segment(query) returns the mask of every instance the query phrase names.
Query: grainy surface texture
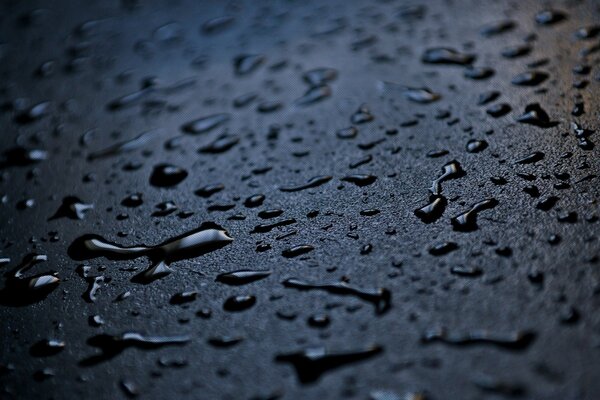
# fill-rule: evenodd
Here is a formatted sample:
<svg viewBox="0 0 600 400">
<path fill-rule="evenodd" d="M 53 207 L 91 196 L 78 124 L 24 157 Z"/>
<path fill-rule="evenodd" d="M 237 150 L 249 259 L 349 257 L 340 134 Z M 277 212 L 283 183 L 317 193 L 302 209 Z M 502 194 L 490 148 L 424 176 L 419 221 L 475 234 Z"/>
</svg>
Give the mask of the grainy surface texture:
<svg viewBox="0 0 600 400">
<path fill-rule="evenodd" d="M 0 398 L 5 399 L 344 399 L 600 399 L 600 255 L 599 162 L 600 34 L 600 4 L 595 1 L 353 1 L 109 1 L 4 1 L 0 6 L 0 118 L 2 129 L 0 171 Z"/>
</svg>

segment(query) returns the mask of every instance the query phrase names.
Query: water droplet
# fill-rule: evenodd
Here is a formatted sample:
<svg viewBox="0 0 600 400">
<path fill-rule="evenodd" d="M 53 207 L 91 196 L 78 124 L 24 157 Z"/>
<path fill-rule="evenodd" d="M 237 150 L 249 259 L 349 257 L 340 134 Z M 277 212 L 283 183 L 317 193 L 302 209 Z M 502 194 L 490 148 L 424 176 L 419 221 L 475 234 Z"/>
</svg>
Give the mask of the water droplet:
<svg viewBox="0 0 600 400">
<path fill-rule="evenodd" d="M 236 75 L 245 75 L 249 74 L 254 71 L 262 64 L 266 61 L 266 57 L 262 55 L 258 54 L 244 54 L 234 58 L 234 67 Z"/>
<path fill-rule="evenodd" d="M 309 326 L 319 328 L 323 328 L 327 327 L 330 323 L 331 322 L 330 318 L 326 315 L 313 315 L 308 318 L 307 322 Z"/>
<path fill-rule="evenodd" d="M 30 354 L 35 357 L 46 357 L 53 356 L 61 352 L 65 347 L 65 342 L 60 340 L 52 339 L 46 339 L 35 343 L 30 349 Z"/>
<path fill-rule="evenodd" d="M 577 30 L 575 34 L 578 39 L 582 39 L 583 40 L 588 39 L 592 39 L 600 35 L 600 25 L 594 25 L 592 26 L 582 27 L 578 29 Z"/>
<path fill-rule="evenodd" d="M 318 86 L 312 87 L 306 91 L 302 97 L 298 98 L 295 102 L 296 105 L 307 106 L 321 101 L 331 96 L 332 92 L 330 87 L 325 85 L 321 85 L 323 86 Z"/>
<path fill-rule="evenodd" d="M 3 152 L 4 159 L 0 163 L 0 169 L 8 167 L 22 166 L 26 166 L 38 163 L 47 159 L 49 154 L 46 151 L 38 149 L 27 149 L 23 147 L 13 147 Z"/>
<path fill-rule="evenodd" d="M 301 255 L 303 255 L 314 250 L 314 247 L 310 245 L 304 244 L 306 245 L 299 245 L 291 247 L 282 251 L 282 256 L 283 256 L 287 258 L 292 258 L 297 257 Z"/>
<path fill-rule="evenodd" d="M 223 31 L 232 25 L 235 20 L 233 16 L 227 15 L 216 17 L 217 18 L 212 18 L 203 23 L 202 27 L 202 31 L 206 34 L 212 34 Z"/>
<path fill-rule="evenodd" d="M 414 214 L 425 223 L 431 223 L 437 221 L 442 215 L 445 210 L 447 203 L 446 197 L 433 195 L 429 198 L 430 203 L 414 211 Z"/>
<path fill-rule="evenodd" d="M 546 155 L 542 152 L 537 151 L 530 154 L 514 162 L 517 164 L 530 164 L 535 163 L 542 160 L 545 156 Z"/>
<path fill-rule="evenodd" d="M 453 251 L 457 250 L 459 247 L 457 243 L 453 242 L 442 242 L 444 243 L 440 243 L 433 246 L 429 249 L 429 253 L 434 256 L 440 256 L 448 254 Z"/>
<path fill-rule="evenodd" d="M 61 205 L 52 217 L 48 219 L 52 220 L 60 218 L 67 218 L 77 220 L 83 220 L 86 212 L 94 208 L 93 204 L 87 204 L 82 202 L 78 197 L 72 196 L 66 196 L 63 200 Z"/>
<path fill-rule="evenodd" d="M 288 226 L 289 225 L 294 224 L 298 221 L 292 218 L 288 219 L 287 219 L 271 223 L 272 224 L 262 224 L 255 226 L 254 230 L 250 233 L 264 233 L 269 232 L 274 229 L 278 227 Z"/>
<path fill-rule="evenodd" d="M 330 370 L 342 367 L 346 365 L 368 359 L 381 353 L 384 349 L 379 346 L 373 346 L 368 348 L 343 352 L 330 352 L 323 348 L 309 348 L 296 352 L 277 355 L 275 359 L 278 362 L 289 363 L 293 365 L 296 371 L 298 379 L 302 384 L 308 384 L 316 382 L 322 374 Z"/>
<path fill-rule="evenodd" d="M 249 208 L 253 208 L 258 207 L 262 205 L 266 197 L 262 194 L 257 194 L 247 198 L 244 203 L 245 206 Z"/>
<path fill-rule="evenodd" d="M 466 148 L 467 152 L 472 153 L 478 153 L 484 150 L 488 147 L 488 143 L 484 140 L 483 140 L 472 139 L 467 142 Z"/>
<path fill-rule="evenodd" d="M 196 291 L 185 291 L 187 292 L 182 292 L 174 294 L 171 298 L 169 302 L 173 305 L 180 305 L 192 302 L 196 300 L 198 296 L 198 292 Z"/>
<path fill-rule="evenodd" d="M 186 133 L 195 135 L 208 132 L 227 123 L 231 118 L 230 114 L 222 113 L 214 114 L 199 118 L 191 121 L 185 124 L 181 127 L 182 131 Z"/>
<path fill-rule="evenodd" d="M 450 272 L 454 275 L 461 276 L 459 277 L 464 277 L 473 278 L 481 276 L 483 274 L 483 270 L 482 269 L 478 267 L 459 266 L 455 266 L 451 268 Z"/>
<path fill-rule="evenodd" d="M 356 137 L 358 133 L 358 129 L 354 127 L 347 127 L 349 128 L 344 128 L 339 130 L 336 132 L 336 136 L 341 139 L 352 139 Z"/>
<path fill-rule="evenodd" d="M 351 122 L 354 124 L 361 124 L 373 121 L 374 117 L 369 110 L 366 105 L 362 105 L 351 117 Z"/>
<path fill-rule="evenodd" d="M 225 187 L 221 184 L 209 184 L 195 191 L 194 194 L 200 197 L 207 198 L 218 192 L 222 191 Z"/>
<path fill-rule="evenodd" d="M 306 83 L 312 87 L 316 87 L 324 85 L 328 83 L 337 79 L 338 73 L 336 69 L 330 68 L 318 68 L 307 71 L 303 74 L 302 78 Z"/>
<path fill-rule="evenodd" d="M 505 47 L 501 52 L 502 56 L 508 59 L 512 59 L 522 57 L 528 55 L 532 49 L 530 45 L 526 44 L 521 44 L 519 45 Z"/>
<path fill-rule="evenodd" d="M 474 62 L 476 58 L 473 54 L 462 53 L 454 49 L 448 48 L 439 47 L 437 48 L 431 48 L 426 50 L 422 56 L 421 60 L 425 63 L 432 64 L 447 64 L 464 65 L 468 65 Z"/>
<path fill-rule="evenodd" d="M 271 210 L 266 210 L 260 211 L 257 216 L 263 219 L 271 219 L 279 216 L 283 214 L 284 212 L 283 210 L 279 209 L 269 209 Z"/>
<path fill-rule="evenodd" d="M 227 298 L 223 305 L 223 310 L 231 312 L 239 312 L 244 311 L 250 308 L 255 305 L 256 301 L 256 297 L 249 295 L 240 295 L 238 296 L 234 296 Z"/>
<path fill-rule="evenodd" d="M 58 285 L 60 281 L 55 272 L 49 272 L 38 274 L 27 278 L 23 274 L 39 263 L 47 261 L 47 256 L 38 254 L 28 254 L 17 267 L 7 274 L 7 278 L 5 282 L 5 286 L 0 292 L 0 304 L 8 306 L 22 306 L 38 302 L 46 298 Z"/>
<path fill-rule="evenodd" d="M 349 182 L 354 184 L 357 186 L 362 187 L 367 186 L 372 184 L 376 181 L 377 177 L 373 175 L 359 174 L 352 174 L 354 175 L 349 175 L 342 178 L 340 179 L 343 181 Z"/>
<path fill-rule="evenodd" d="M 121 201 L 121 205 L 125 206 L 126 207 L 133 208 L 138 207 L 143 204 L 142 194 L 140 193 L 135 193 L 126 197 Z"/>
<path fill-rule="evenodd" d="M 233 337 L 226 336 L 222 337 L 215 337 L 209 338 L 207 342 L 212 346 L 216 348 L 229 348 L 234 346 L 238 344 L 243 341 L 243 337 Z"/>
<path fill-rule="evenodd" d="M 562 21 L 567 18 L 567 14 L 561 11 L 549 9 L 538 12 L 535 16 L 535 20 L 538 24 L 543 25 L 552 25 Z"/>
<path fill-rule="evenodd" d="M 244 269 L 235 271 L 219 274 L 215 280 L 222 283 L 235 286 L 248 284 L 253 282 L 267 278 L 272 272 L 268 270 L 252 270 Z"/>
<path fill-rule="evenodd" d="M 159 164 L 154 167 L 152 174 L 150 178 L 150 184 L 157 187 L 171 187 L 176 185 L 183 181 L 188 175 L 187 171 L 179 167 L 173 165 L 167 164 Z"/>
<path fill-rule="evenodd" d="M 536 86 L 544 82 L 549 76 L 547 73 L 539 71 L 528 71 L 517 75 L 512 79 L 511 83 L 518 86 Z"/>
<path fill-rule="evenodd" d="M 518 122 L 532 125 L 544 128 L 555 126 L 558 124 L 556 122 L 550 121 L 550 117 L 548 115 L 541 107 L 538 103 L 534 103 L 526 106 L 525 108 L 525 112 L 517 118 Z"/>
<path fill-rule="evenodd" d="M 439 341 L 449 345 L 466 346 L 481 344 L 491 345 L 505 349 L 518 351 L 527 349 L 533 342 L 536 338 L 536 334 L 530 331 L 517 331 L 504 334 L 497 334 L 487 331 L 472 331 L 465 334 L 453 334 L 444 329 L 435 329 L 426 332 L 422 338 L 422 343 L 429 343 Z"/>
<path fill-rule="evenodd" d="M 411 101 L 416 103 L 425 104 L 431 103 L 441 99 L 441 95 L 432 91 L 428 88 L 424 88 L 406 87 L 403 92 L 404 96 Z"/>
<path fill-rule="evenodd" d="M 490 37 L 498 35 L 512 30 L 516 27 L 516 22 L 509 20 L 503 20 L 491 23 L 485 26 L 480 30 L 480 34 L 485 37 Z"/>
<path fill-rule="evenodd" d="M 15 122 L 22 124 L 27 124 L 35 122 L 41 119 L 49 114 L 50 102 L 41 102 L 30 107 L 26 109 L 20 113 L 15 117 Z"/>
<path fill-rule="evenodd" d="M 475 80 L 483 80 L 492 77 L 495 73 L 494 69 L 487 67 L 468 67 L 464 72 L 464 77 Z"/>
<path fill-rule="evenodd" d="M 225 152 L 229 150 L 239 143 L 239 137 L 227 135 L 222 135 L 212 142 L 200 148 L 198 151 L 200 153 L 217 154 Z"/>
<path fill-rule="evenodd" d="M 288 186 L 280 187 L 279 190 L 283 192 L 294 192 L 318 187 L 330 181 L 334 177 L 326 175 L 327 176 L 317 176 L 312 178 L 305 184 L 296 185 L 292 186 Z"/>
<path fill-rule="evenodd" d="M 477 104 L 480 105 L 485 105 L 490 103 L 494 101 L 499 98 L 500 94 L 500 92 L 496 91 L 488 91 L 483 93 L 479 96 Z M 509 110 L 510 112 L 510 108 L 509 106 Z"/>
</svg>

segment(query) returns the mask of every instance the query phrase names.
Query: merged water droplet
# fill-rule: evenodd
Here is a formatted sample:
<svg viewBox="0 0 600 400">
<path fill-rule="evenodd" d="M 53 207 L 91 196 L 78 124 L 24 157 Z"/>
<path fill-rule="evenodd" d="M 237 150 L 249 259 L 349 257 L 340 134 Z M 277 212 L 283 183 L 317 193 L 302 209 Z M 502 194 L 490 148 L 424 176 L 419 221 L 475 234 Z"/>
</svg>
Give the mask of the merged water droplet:
<svg viewBox="0 0 600 400">
<path fill-rule="evenodd" d="M 455 160 L 452 160 L 444 165 L 442 168 L 442 175 L 432 182 L 432 186 L 430 190 L 433 195 L 441 195 L 442 189 L 442 183 L 448 180 L 456 179 L 462 177 L 466 175 L 459 162 Z"/>
<path fill-rule="evenodd" d="M 112 260 L 127 260 L 145 256 L 149 257 L 153 265 L 148 269 L 135 277 L 134 281 L 142 283 L 149 283 L 156 279 L 166 276 L 171 272 L 168 264 L 185 259 L 198 257 L 221 248 L 231 243 L 233 239 L 221 226 L 211 222 L 205 222 L 199 227 L 155 246 L 139 246 L 127 247 L 112 243 L 97 235 L 85 235 L 75 240 L 69 247 L 69 256 L 76 260 L 85 260 L 100 257 L 105 257 Z"/>
<path fill-rule="evenodd" d="M 284 287 L 294 288 L 300 290 L 322 290 L 332 294 L 356 296 L 356 297 L 373 304 L 377 314 L 382 314 L 388 311 L 391 307 L 391 292 L 387 289 L 383 288 L 371 289 L 364 289 L 353 286 L 345 282 L 319 283 L 313 283 L 295 278 L 288 278 L 283 283 Z"/>
<path fill-rule="evenodd" d="M 92 366 L 111 359 L 118 355 L 126 349 L 133 347 L 148 350 L 157 349 L 166 346 L 179 345 L 183 345 L 189 342 L 191 338 L 185 335 L 169 336 L 150 336 L 136 332 L 126 332 L 119 335 L 102 334 L 91 337 L 87 340 L 88 345 L 98 348 L 101 353 L 82 360 L 80 366 Z"/>
<path fill-rule="evenodd" d="M 487 199 L 480 202 L 474 204 L 471 209 L 451 219 L 452 225 L 455 231 L 468 232 L 477 230 L 477 217 L 479 212 L 496 207 L 499 202 L 495 199 Z"/>
</svg>

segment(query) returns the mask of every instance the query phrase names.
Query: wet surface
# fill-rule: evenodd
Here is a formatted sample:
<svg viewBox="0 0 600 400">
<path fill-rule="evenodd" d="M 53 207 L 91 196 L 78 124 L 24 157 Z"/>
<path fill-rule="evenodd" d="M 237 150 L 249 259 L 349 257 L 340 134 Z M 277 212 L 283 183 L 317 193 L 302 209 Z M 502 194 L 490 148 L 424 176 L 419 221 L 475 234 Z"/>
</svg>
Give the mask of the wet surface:
<svg viewBox="0 0 600 400">
<path fill-rule="evenodd" d="M 600 5 L 593 0 L 540 2 L 460 1 L 178 1 L 174 2 L 125 0 L 88 2 L 80 7 L 67 2 L 4 2 L 0 7 L 0 118 L 4 130 L 0 148 L 0 398 L 403 399 L 600 399 L 600 160 L 596 144 L 600 128 Z"/>
</svg>

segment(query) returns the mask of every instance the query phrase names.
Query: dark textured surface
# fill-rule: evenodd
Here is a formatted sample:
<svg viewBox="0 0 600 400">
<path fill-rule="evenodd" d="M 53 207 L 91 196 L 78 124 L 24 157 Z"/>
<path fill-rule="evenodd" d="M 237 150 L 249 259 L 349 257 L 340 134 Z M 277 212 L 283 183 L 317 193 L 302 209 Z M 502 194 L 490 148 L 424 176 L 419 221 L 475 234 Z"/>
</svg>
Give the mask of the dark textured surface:
<svg viewBox="0 0 600 400">
<path fill-rule="evenodd" d="M 577 39 L 576 30 L 600 22 L 600 8 L 594 0 L 541 3 L 534 1 L 422 1 L 302 1 L 302 2 L 95 1 L 77 5 L 67 2 L 2 2 L 0 17 L 1 150 L 17 146 L 48 151 L 47 159 L 31 166 L 1 166 L 1 256 L 12 260 L 0 270 L 7 274 L 31 251 L 49 256 L 28 273 L 57 272 L 62 282 L 46 299 L 26 306 L 0 305 L 0 398 L 121 398 L 137 392 L 141 398 L 255 399 L 396 399 L 420 392 L 433 399 L 475 399 L 514 396 L 535 399 L 600 399 L 599 232 L 598 147 L 579 146 L 572 121 L 589 130 L 599 129 L 599 38 Z M 147 285 L 130 282 L 149 260 L 115 261 L 99 258 L 83 262 L 70 259 L 66 249 L 79 236 L 92 233 L 125 245 L 155 245 L 200 226 L 205 220 L 221 224 L 235 241 L 209 254 L 172 263 L 173 274 Z M 325 372 L 315 383 L 302 384 L 290 364 L 275 361 L 276 356 L 320 345 L 333 352 L 362 351 L 376 345 L 384 349 L 370 358 Z M 98 352 L 85 341 L 98 334 L 118 335 L 128 330 L 153 335 L 190 335 L 188 344 L 151 349 L 129 348 L 113 358 L 90 367 L 79 363 Z M 360 288 L 387 288 L 391 293 L 391 310 L 379 313 L 370 302 L 321 290 L 301 291 L 281 284 L 292 276 L 315 284 L 345 281 Z M 482 81 L 463 77 L 465 66 L 425 64 L 420 59 L 427 48 L 442 46 L 476 55 L 475 66 L 492 68 L 496 74 Z M 428 203 L 432 183 L 451 159 L 459 161 L 465 176 L 441 183 L 448 205 L 438 221 L 425 225 L 413 212 Z M 446 328 L 450 340 L 484 330 L 500 338 L 533 331 L 534 341 L 505 347 L 480 343 L 452 345 L 435 339 L 431 330 Z M 294 103 L 309 89 L 301 74 L 317 67 L 336 68 L 338 77 L 328 83 L 332 96 L 305 106 Z M 190 78 L 195 82 L 177 90 L 157 89 L 130 107 L 112 110 L 109 104 L 155 78 L 160 89 Z M 488 197 L 498 200 L 497 206 L 480 212 L 475 232 L 454 231 L 450 220 Z M 164 163 L 182 167 L 189 175 L 175 187 L 161 188 L 148 184 L 155 166 Z M 272 270 L 267 278 L 237 287 L 214 281 L 218 274 L 241 269 Z M 93 159 L 89 155 L 153 129 L 159 130 L 132 152 Z M 68 195 L 94 206 L 82 219 L 51 218 Z M 188 135 L 181 127 L 194 119 L 225 112 L 232 117 L 211 131 Z M 556 125 L 546 128 L 515 122 L 530 103 L 539 103 Z M 547 73 L 549 78 L 533 87 L 510 83 L 533 62 L 547 59 L 547 63 L 530 69 Z M 95 303 L 83 300 L 89 284 L 76 270 L 81 263 L 91 267 L 90 275 L 104 275 Z M 364 104 L 375 119 L 358 125 L 355 139 L 339 139 L 336 131 L 352 126 L 351 117 Z M 234 58 L 242 54 L 264 54 L 264 61 L 247 75 L 235 75 Z M 442 98 L 425 105 L 407 99 L 403 87 L 428 88 Z M 255 295 L 257 303 L 244 311 L 230 312 L 222 308 L 227 298 L 239 295 Z M 65 341 L 64 350 L 47 357 L 36 357 L 35 343 L 46 338 Z M 220 154 L 196 152 L 225 133 L 239 140 Z M 535 14 L 549 7 L 566 12 L 566 19 L 551 25 L 536 24 Z M 26 124 L 20 110 L 49 100 L 48 116 Z M 516 27 L 490 38 L 479 33 L 484 24 L 511 19 Z M 334 177 L 319 187 L 286 193 L 279 188 L 304 184 L 317 175 Z M 531 53 L 511 60 L 500 55 L 506 47 L 528 43 Z M 205 21 L 228 14 L 234 21 L 214 32 L 203 32 Z M 255 226 L 291 218 L 297 222 L 265 233 L 251 233 Z M 362 187 L 341 179 L 351 174 L 373 174 L 376 182 Z M 172 200 L 179 209 L 165 217 L 152 216 L 156 204 Z M 431 246 L 454 241 L 459 249 L 439 257 L 429 254 Z M 196 189 L 219 182 L 225 188 L 207 199 L 193 194 Z M 283 250 L 306 243 L 315 249 L 292 259 L 282 256 Z M 127 195 L 142 192 L 143 205 L 132 209 L 120 204 Z M 501 97 L 486 106 L 477 105 L 481 93 L 497 89 Z M 513 111 L 495 119 L 485 110 L 503 102 Z M 235 97 L 254 92 L 258 97 L 243 108 L 233 106 Z M 469 139 L 485 140 L 489 147 L 474 153 L 465 150 Z M 268 221 L 258 217 L 259 210 L 284 209 L 283 215 Z M 457 266 L 482 270 L 470 278 L 450 271 Z M 262 206 L 245 207 L 246 197 L 264 194 Z M 559 199 L 547 212 L 535 205 L 553 195 Z M 528 165 L 515 162 L 537 151 L 544 158 Z M 51 60 L 50 74 L 40 77 L 38 67 Z M 373 160 L 352 170 L 349 165 L 369 155 Z M 181 135 L 179 148 L 169 149 L 165 142 Z M 534 184 L 541 195 L 535 199 L 523 189 Z M 235 205 L 228 211 L 207 211 L 213 205 Z M 578 117 L 570 113 L 578 101 L 586 110 Z M 97 328 L 88 320 L 98 314 L 106 322 Z M 36 199 L 33 208 L 18 209 L 24 199 Z M 587 75 L 572 72 L 577 65 L 591 66 Z M 172 300 L 173 294 L 196 290 L 198 294 Z M 276 111 L 264 112 L 273 101 L 282 103 Z M 198 310 L 212 310 L 210 319 L 197 316 Z M 319 317 L 324 314 L 331 322 L 319 328 Z M 257 253 L 258 244 L 268 244 L 273 248 Z M 181 210 L 194 213 L 186 219 L 177 215 Z M 229 347 L 223 341 L 244 338 Z M 39 381 L 44 369 L 52 375 Z"/>
</svg>

